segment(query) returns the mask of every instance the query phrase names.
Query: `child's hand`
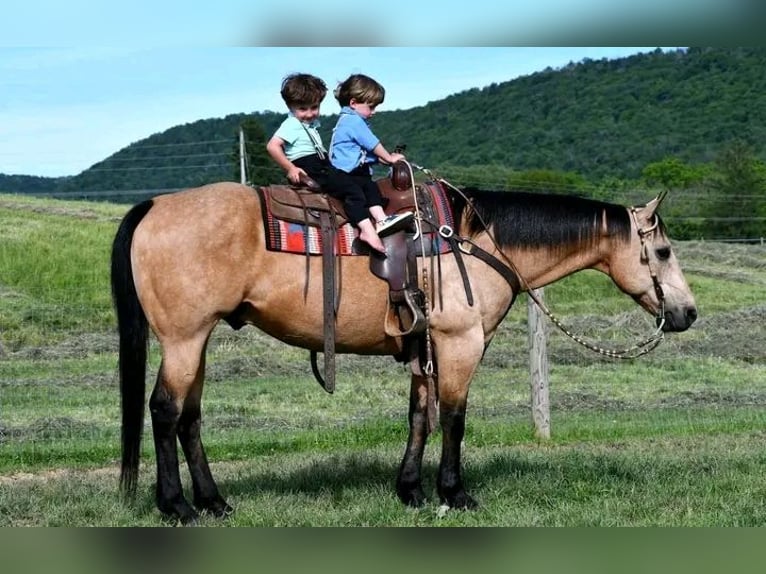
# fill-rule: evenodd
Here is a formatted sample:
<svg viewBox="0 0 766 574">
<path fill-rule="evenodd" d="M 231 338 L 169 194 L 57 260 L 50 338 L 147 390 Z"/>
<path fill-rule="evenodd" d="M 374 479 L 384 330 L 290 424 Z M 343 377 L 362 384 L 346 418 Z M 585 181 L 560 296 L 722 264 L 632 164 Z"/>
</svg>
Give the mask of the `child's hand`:
<svg viewBox="0 0 766 574">
<path fill-rule="evenodd" d="M 300 184 L 301 175 L 306 175 L 305 171 L 302 169 L 294 166 L 294 167 L 290 169 L 287 173 L 287 177 L 290 182 L 294 184 Z"/>
<path fill-rule="evenodd" d="M 393 153 L 391 154 L 390 155 L 390 163 L 392 164 L 398 161 L 404 160 L 405 159 L 405 155 L 400 153 Z"/>
</svg>

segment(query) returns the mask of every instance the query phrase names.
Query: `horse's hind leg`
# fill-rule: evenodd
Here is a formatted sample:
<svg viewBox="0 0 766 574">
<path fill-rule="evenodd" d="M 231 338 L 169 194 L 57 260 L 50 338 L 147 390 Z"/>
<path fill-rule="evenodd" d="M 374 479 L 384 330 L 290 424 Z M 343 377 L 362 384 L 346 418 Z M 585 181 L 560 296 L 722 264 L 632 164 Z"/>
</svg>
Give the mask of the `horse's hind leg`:
<svg viewBox="0 0 766 574">
<path fill-rule="evenodd" d="M 159 509 L 163 514 L 186 523 L 194 521 L 198 515 L 184 497 L 180 478 L 176 440 L 178 436 L 186 456 L 192 477 L 195 503 L 220 515 L 230 510 L 220 496 L 209 469 L 200 438 L 200 402 L 204 372 L 204 353 L 207 337 L 184 343 L 163 343 L 163 359 L 159 371 L 155 388 L 150 399 L 150 405 L 157 462 L 156 502 Z"/>
<path fill-rule="evenodd" d="M 167 360 L 163 359 L 158 374 L 156 384 L 149 401 L 157 465 L 156 502 L 158 509 L 166 516 L 179 519 L 183 523 L 193 522 L 197 517 L 197 513 L 188 503 L 183 495 L 179 471 L 176 439 L 178 430 L 178 424 L 183 407 L 184 397 L 177 396 L 178 384 L 172 382 L 172 372 L 176 369 L 168 366 Z"/>
<path fill-rule="evenodd" d="M 409 438 L 397 479 L 396 486 L 397 493 L 401 501 L 409 506 L 418 507 L 422 506 L 426 499 L 422 487 L 421 471 L 423 454 L 428 435 L 427 424 L 427 380 L 423 377 L 413 375 L 411 381 L 411 387 L 409 411 Z"/>
<path fill-rule="evenodd" d="M 184 452 L 192 479 L 193 499 L 196 509 L 207 511 L 219 518 L 233 513 L 233 509 L 220 495 L 216 484 L 212 476 L 201 439 L 201 400 L 203 387 L 205 364 L 205 354 L 203 349 L 197 376 L 189 394 L 187 395 L 179 421 L 178 432 L 179 441 Z"/>
</svg>

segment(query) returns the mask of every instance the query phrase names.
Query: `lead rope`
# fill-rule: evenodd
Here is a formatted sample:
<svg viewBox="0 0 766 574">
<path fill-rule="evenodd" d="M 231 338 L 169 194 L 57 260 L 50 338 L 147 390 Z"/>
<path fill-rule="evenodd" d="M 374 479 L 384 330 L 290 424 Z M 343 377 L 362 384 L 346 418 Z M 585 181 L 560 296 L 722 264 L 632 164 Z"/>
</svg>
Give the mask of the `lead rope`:
<svg viewBox="0 0 766 574">
<path fill-rule="evenodd" d="M 641 258 L 647 262 L 660 303 L 657 316 L 657 329 L 647 338 L 627 348 L 619 350 L 607 349 L 589 342 L 580 336 L 573 333 L 555 316 L 535 293 L 510 259 L 503 253 L 485 222 L 475 209 L 472 213 L 478 218 L 484 229 L 497 251 L 517 276 L 522 286 L 537 305 L 561 331 L 571 339 L 586 348 L 604 356 L 617 359 L 634 359 L 649 353 L 659 345 L 664 339 L 663 327 L 665 322 L 664 303 L 664 297 L 655 272 L 648 257 L 645 241 L 645 237 L 656 229 L 659 222 L 655 215 L 655 223 L 645 230 L 638 227 L 635 207 L 631 207 L 630 212 L 636 224 L 638 233 L 641 243 Z M 416 168 L 435 180 L 447 186 L 456 192 L 466 201 L 467 205 L 472 205 L 470 199 L 458 188 L 443 178 L 436 177 L 430 170 L 416 164 L 411 164 Z M 444 234 L 440 228 L 440 234 Z"/>
</svg>

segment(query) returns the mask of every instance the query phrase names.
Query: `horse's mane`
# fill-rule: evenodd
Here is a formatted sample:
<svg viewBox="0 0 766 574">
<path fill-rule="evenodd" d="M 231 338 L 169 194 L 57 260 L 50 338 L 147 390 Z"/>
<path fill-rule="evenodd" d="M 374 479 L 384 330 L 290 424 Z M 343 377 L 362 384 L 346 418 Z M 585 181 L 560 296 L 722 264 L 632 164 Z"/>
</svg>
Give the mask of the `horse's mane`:
<svg viewBox="0 0 766 574">
<path fill-rule="evenodd" d="M 625 207 L 596 200 L 568 195 L 534 193 L 514 191 L 500 192 L 466 188 L 463 192 L 472 204 L 468 207 L 465 200 L 459 193 L 451 192 L 456 221 L 460 222 L 467 207 L 466 228 L 456 230 L 460 235 L 473 235 L 484 230 L 484 224 L 494 228 L 495 239 L 501 247 L 511 246 L 528 247 L 549 247 L 574 246 L 593 243 L 601 234 L 602 217 L 605 213 L 608 233 L 623 240 L 629 240 L 631 229 L 628 211 Z"/>
</svg>

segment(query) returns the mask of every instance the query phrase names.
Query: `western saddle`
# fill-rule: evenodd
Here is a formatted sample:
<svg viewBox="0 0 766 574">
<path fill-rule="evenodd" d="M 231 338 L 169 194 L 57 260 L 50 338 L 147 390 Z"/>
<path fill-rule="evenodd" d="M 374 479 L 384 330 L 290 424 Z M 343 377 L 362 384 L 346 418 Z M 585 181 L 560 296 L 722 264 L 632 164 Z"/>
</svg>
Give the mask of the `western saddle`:
<svg viewBox="0 0 766 574">
<path fill-rule="evenodd" d="M 317 183 L 306 177 L 299 186 L 273 185 L 269 187 L 268 201 L 271 214 L 276 218 L 319 228 L 322 244 L 324 351 L 324 377 L 319 371 L 316 351 L 311 352 L 312 371 L 320 385 L 329 393 L 333 393 L 335 386 L 335 320 L 340 300 L 338 261 L 333 249 L 338 228 L 348 222 L 342 202 L 322 192 Z M 386 255 L 382 256 L 358 240 L 353 242 L 354 253 L 369 253 L 371 272 L 389 284 L 388 308 L 384 326 L 386 335 L 403 338 L 403 351 L 395 357 L 402 362 L 410 361 L 412 370 L 420 369 L 421 337 L 427 326 L 425 311 L 426 297 L 418 285 L 417 268 L 417 256 L 425 251 L 426 256 L 432 254 L 428 242 L 423 241 L 422 230 L 417 239 L 414 225 L 409 229 L 401 229 L 381 238 L 386 249 Z M 426 215 L 420 223 L 436 221 L 435 209 L 428 194 L 414 184 L 408 164 L 398 161 L 392 168 L 390 177 L 377 180 L 379 190 L 386 201 L 385 212 L 390 214 L 406 211 L 415 211 L 415 196 L 418 202 L 417 211 Z M 308 293 L 309 272 L 309 256 L 307 251 L 304 296 Z"/>
</svg>

